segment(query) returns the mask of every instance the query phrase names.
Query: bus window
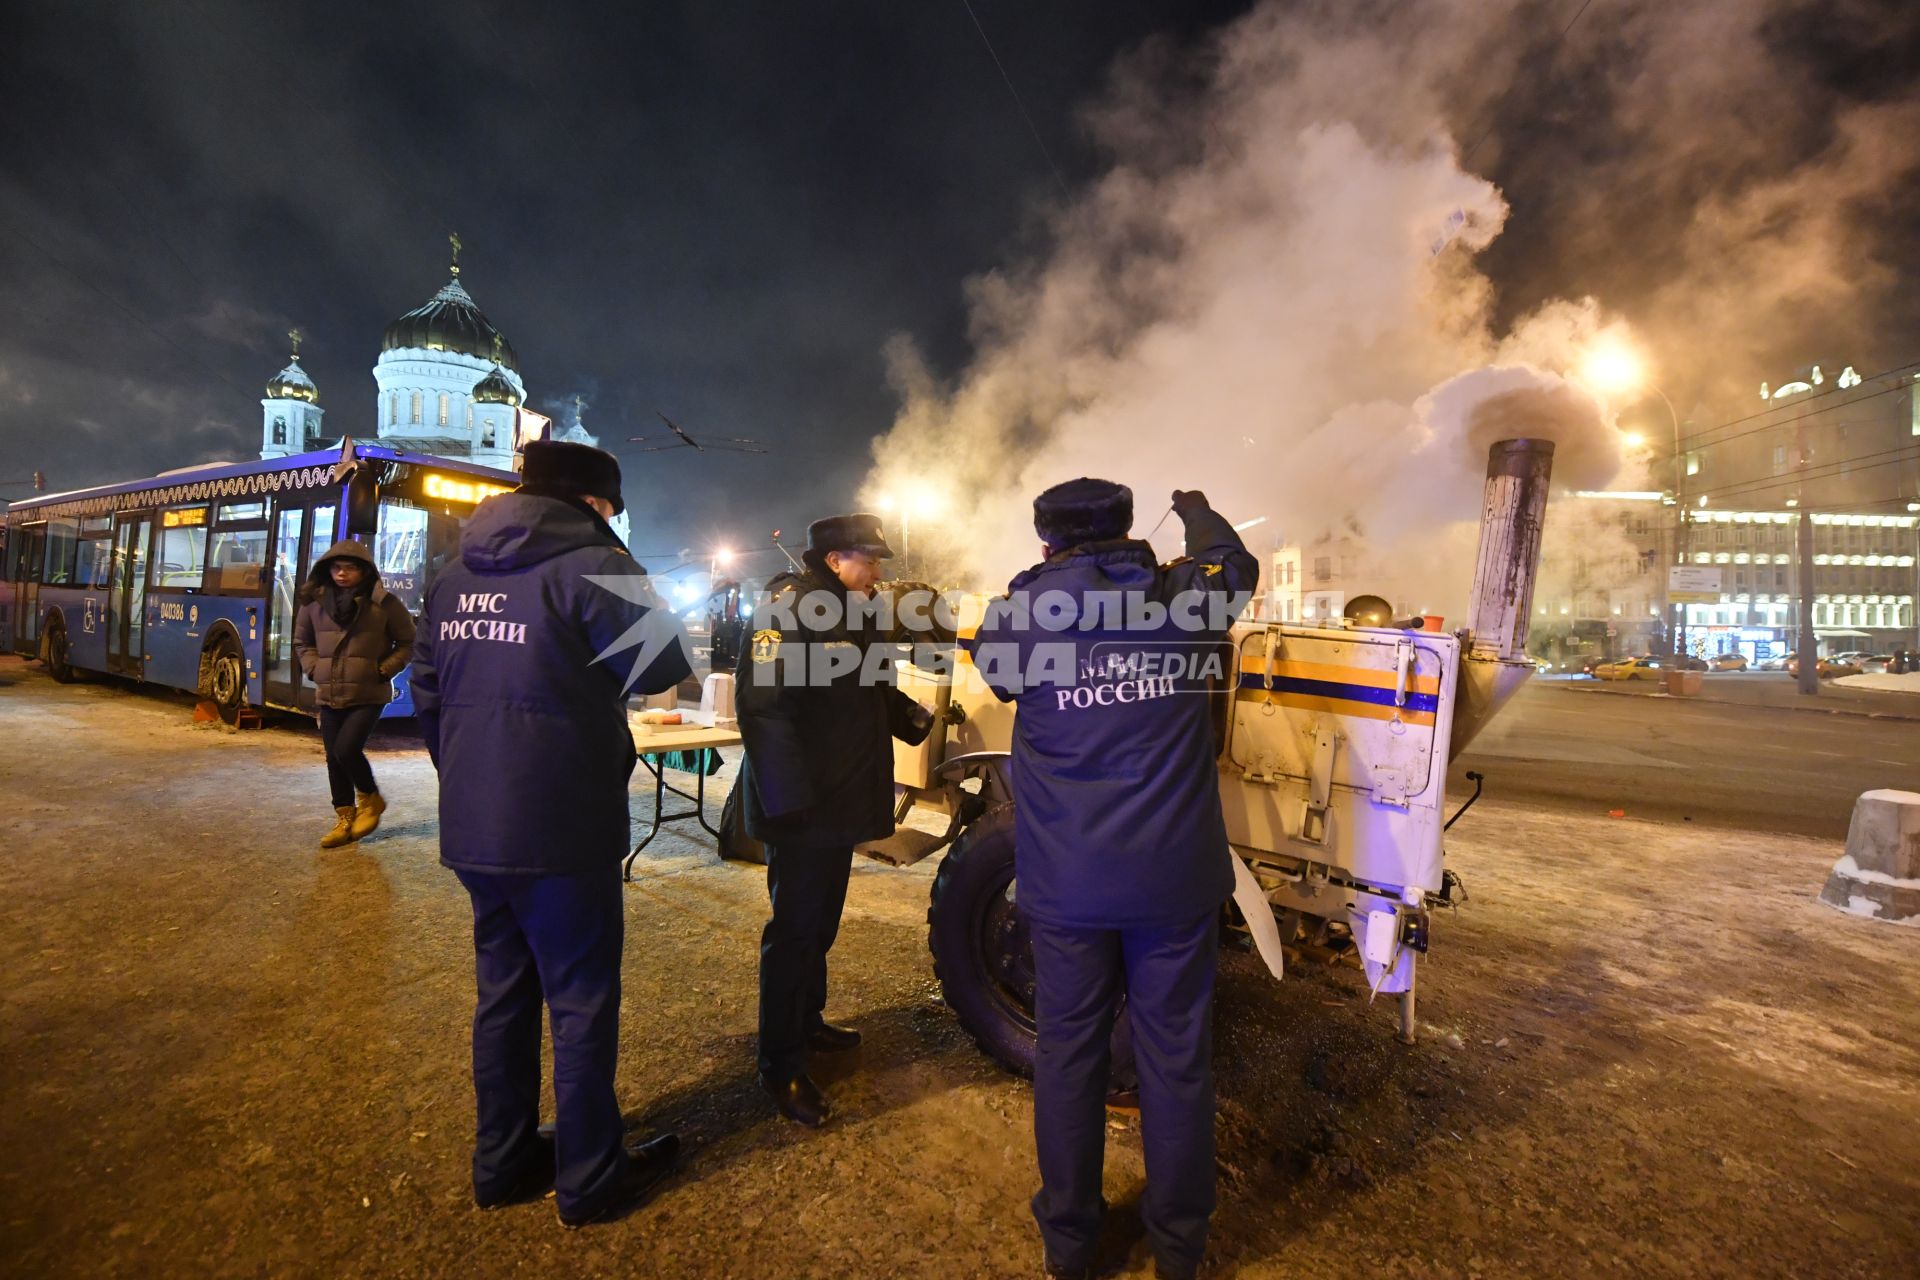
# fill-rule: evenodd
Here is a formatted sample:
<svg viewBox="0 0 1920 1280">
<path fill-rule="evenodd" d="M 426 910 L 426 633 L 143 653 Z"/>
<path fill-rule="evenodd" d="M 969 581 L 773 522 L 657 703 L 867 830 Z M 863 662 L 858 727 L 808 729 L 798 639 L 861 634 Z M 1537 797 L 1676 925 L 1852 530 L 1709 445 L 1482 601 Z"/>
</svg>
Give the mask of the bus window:
<svg viewBox="0 0 1920 1280">
<path fill-rule="evenodd" d="M 48 585 L 73 585 L 78 553 L 78 523 L 70 519 L 54 519 L 46 525 L 45 571 L 41 580 Z"/>
<path fill-rule="evenodd" d="M 228 501 L 221 503 L 218 513 L 218 522 L 223 523 L 257 520 L 263 520 L 267 517 L 265 500 L 255 499 L 243 501 Z"/>
<path fill-rule="evenodd" d="M 262 589 L 268 534 L 264 526 L 259 528 L 219 529 L 214 534 L 207 564 L 213 572 L 208 582 L 209 590 L 257 595 Z"/>
<path fill-rule="evenodd" d="M 161 513 L 161 535 L 157 556 L 155 587 L 199 590 L 205 574 L 208 533 L 207 521 L 208 509 L 204 506 L 167 509 Z"/>
<path fill-rule="evenodd" d="M 75 578 L 75 585 L 86 588 L 104 588 L 110 585 L 113 545 L 110 532 L 83 536 L 80 543 Z"/>
<path fill-rule="evenodd" d="M 421 610 L 429 517 L 426 510 L 390 500 L 382 503 L 373 554 L 381 575 L 382 584 L 414 614 Z"/>
<path fill-rule="evenodd" d="M 297 506 L 284 506 L 279 511 L 274 543 L 274 565 L 272 598 L 269 609 L 269 637 L 266 660 L 269 672 L 284 680 L 294 680 L 291 656 L 293 621 L 299 604 L 300 584 L 296 579 L 298 574 L 305 509 Z"/>
<path fill-rule="evenodd" d="M 336 516 L 336 506 L 330 503 L 313 507 L 309 538 L 310 551 L 308 558 L 309 566 L 316 565 L 335 541 L 334 533 Z"/>
</svg>

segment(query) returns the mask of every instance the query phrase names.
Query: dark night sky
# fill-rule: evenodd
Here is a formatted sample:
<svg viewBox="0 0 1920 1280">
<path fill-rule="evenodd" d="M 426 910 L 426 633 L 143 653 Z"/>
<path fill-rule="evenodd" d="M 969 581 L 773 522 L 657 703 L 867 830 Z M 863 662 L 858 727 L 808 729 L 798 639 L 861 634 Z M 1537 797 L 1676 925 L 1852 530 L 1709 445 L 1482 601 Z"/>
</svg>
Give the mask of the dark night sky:
<svg viewBox="0 0 1920 1280">
<path fill-rule="evenodd" d="M 372 434 L 373 365 L 382 328 L 444 282 L 448 229 L 464 239 L 463 282 L 517 348 L 535 408 L 587 394 L 587 426 L 616 449 L 664 408 L 696 433 L 758 437 L 776 451 L 762 457 L 627 453 L 637 552 L 748 542 L 848 501 L 896 407 L 880 351 L 890 334 L 909 333 L 949 373 L 968 360 L 965 280 L 1035 247 L 1039 209 L 1060 189 L 960 0 L 535 5 L 496 0 L 355 6 L 183 0 L 152 4 L 39 1 L 8 6 L 0 70 L 0 482 L 40 467 L 62 489 L 257 451 L 260 385 L 285 362 L 284 330 L 304 330 L 303 364 L 320 386 L 328 431 Z M 1067 185 L 1077 188 L 1101 169 L 1079 112 L 1099 93 L 1114 59 L 1157 35 L 1179 46 L 1249 7 L 1226 0 L 973 0 Z M 1482 163 L 1520 212 L 1552 209 L 1567 160 L 1606 154 L 1576 70 L 1555 69 L 1551 40 L 1570 7 L 1521 3 L 1534 76 L 1499 99 Z M 1915 79 L 1912 9 L 1892 5 L 1888 24 L 1782 30 L 1836 97 L 1896 94 Z M 1555 291 L 1591 288 L 1592 241 L 1556 246 L 1536 236 L 1498 241 L 1487 262 L 1509 310 Z M 1920 310 L 1909 287 L 1877 326 L 1889 358 L 1920 355 Z M 1878 215 L 1895 221 L 1920 214 L 1910 183 Z M 1819 140 L 1782 136 L 1782 162 Z M 1601 0 L 1592 39 L 1607 37 Z"/>
<path fill-rule="evenodd" d="M 297 324 L 331 431 L 371 431 L 374 361 L 382 328 L 444 283 L 449 228 L 463 237 L 463 282 L 516 347 L 535 408 L 587 394 L 587 423 L 608 445 L 657 430 L 656 405 L 697 433 L 760 438 L 776 451 L 765 456 L 629 455 L 629 501 L 681 506 L 685 532 L 647 536 L 636 510 L 636 551 L 750 538 L 847 499 L 894 407 L 880 352 L 890 333 L 910 331 L 945 362 L 965 359 L 962 280 L 999 261 L 1055 181 L 961 3 L 528 5 L 481 1 L 388 5 L 357 19 L 347 6 L 239 3 L 47 4 L 14 7 L 0 67 L 5 178 L 0 187 L 0 469 L 44 469 L 61 489 L 257 450 L 260 384 L 285 362 L 284 330 Z M 1243 7 L 1172 0 L 975 1 L 1054 157 L 1071 180 L 1091 169 L 1072 114 L 1117 52 L 1155 33 L 1192 31 Z"/>
</svg>

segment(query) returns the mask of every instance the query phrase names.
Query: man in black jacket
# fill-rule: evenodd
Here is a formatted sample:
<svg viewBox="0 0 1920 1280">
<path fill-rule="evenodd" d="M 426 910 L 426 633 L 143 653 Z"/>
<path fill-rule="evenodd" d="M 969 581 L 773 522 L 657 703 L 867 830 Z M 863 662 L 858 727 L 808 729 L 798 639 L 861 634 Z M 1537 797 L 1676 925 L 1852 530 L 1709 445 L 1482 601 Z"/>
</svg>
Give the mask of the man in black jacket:
<svg viewBox="0 0 1920 1280">
<path fill-rule="evenodd" d="M 473 908 L 478 1000 L 473 1026 L 473 1069 L 478 1113 L 473 1168 L 474 1200 L 483 1209 L 542 1197 L 551 1187 L 562 1224 L 575 1227 L 617 1215 L 636 1204 L 670 1169 L 679 1145 L 673 1134 L 628 1146 L 614 1086 L 624 925 L 619 865 L 629 843 L 628 782 L 637 757 L 623 706 L 630 687 L 648 693 L 670 690 L 689 673 L 687 649 L 670 612 L 657 606 L 646 576 L 605 521 L 623 509 L 618 462 L 609 454 L 576 443 L 529 443 L 520 490 L 483 501 L 462 534 L 460 560 L 437 575 L 425 603 L 414 655 L 412 689 L 420 726 L 440 777 L 441 858 L 469 892 Z M 539 1133 L 542 1000 L 552 1021 L 556 1123 L 552 1142 Z"/>
<path fill-rule="evenodd" d="M 860 1043 L 859 1031 L 826 1023 L 827 953 L 835 939 L 846 895 L 853 845 L 893 834 L 892 737 L 918 744 L 932 728 L 932 714 L 894 687 L 876 645 L 883 637 L 867 606 L 883 560 L 892 556 L 876 516 L 855 514 L 825 518 L 810 525 L 804 571 L 774 579 L 737 663 L 737 707 L 746 756 L 740 778 L 747 831 L 766 845 L 771 914 L 761 945 L 758 1067 L 761 1084 L 785 1116 L 813 1128 L 827 1119 L 828 1102 L 806 1071 L 806 1051 L 848 1051 Z"/>
</svg>

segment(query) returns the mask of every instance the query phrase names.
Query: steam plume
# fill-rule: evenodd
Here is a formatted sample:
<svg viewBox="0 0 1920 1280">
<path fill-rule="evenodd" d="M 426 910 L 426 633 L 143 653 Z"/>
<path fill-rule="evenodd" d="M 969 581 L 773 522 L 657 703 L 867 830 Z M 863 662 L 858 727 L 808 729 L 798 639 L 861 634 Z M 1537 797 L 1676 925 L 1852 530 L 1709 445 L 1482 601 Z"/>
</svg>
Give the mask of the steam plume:
<svg viewBox="0 0 1920 1280">
<path fill-rule="evenodd" d="M 1558 209 L 1573 225 L 1518 222 L 1500 190 L 1462 163 L 1461 142 L 1509 107 L 1515 83 L 1546 73 L 1594 89 L 1592 103 L 1639 152 L 1598 163 L 1615 192 L 1658 174 L 1699 213 L 1678 248 L 1621 280 L 1623 301 L 1657 316 L 1649 331 L 1680 351 L 1674 316 L 1685 317 L 1687 350 L 1754 346 L 1750 311 L 1723 306 L 1738 242 L 1770 227 L 1784 296 L 1838 311 L 1843 300 L 1806 282 L 1802 265 L 1829 262 L 1860 234 L 1845 212 L 1806 215 L 1806 192 L 1789 181 L 1734 182 L 1762 141 L 1747 124 L 1734 129 L 1737 154 L 1713 159 L 1720 190 L 1683 192 L 1674 167 L 1715 144 L 1716 117 L 1690 95 L 1772 95 L 1763 29 L 1774 6 L 1715 0 L 1662 27 L 1673 6 L 1611 4 L 1560 50 L 1550 7 L 1513 0 L 1434 4 L 1267 4 L 1220 33 L 1196 64 L 1153 46 L 1124 63 L 1086 121 L 1112 162 L 1098 182 L 1052 216 L 1047 251 L 969 282 L 975 361 L 954 379 L 942 379 L 902 337 L 887 352 L 902 409 L 879 443 L 866 497 L 934 484 L 945 496 L 945 519 L 915 523 L 916 557 L 938 556 L 946 580 L 993 586 L 1037 556 L 1028 503 L 1042 487 L 1080 473 L 1128 482 L 1137 494 L 1136 534 L 1153 526 L 1174 488 L 1202 487 L 1231 520 L 1271 517 L 1261 532 L 1303 542 L 1333 527 L 1357 527 L 1404 581 L 1379 584 L 1390 595 L 1416 580 L 1453 612 L 1469 569 L 1458 522 L 1474 517 L 1487 442 L 1511 434 L 1555 438 L 1557 483 L 1568 488 L 1603 488 L 1622 466 L 1609 408 L 1569 378 L 1595 340 L 1629 334 L 1596 272 L 1569 298 L 1542 292 L 1520 311 L 1496 296 L 1484 263 L 1503 237 L 1523 236 L 1544 260 L 1590 261 L 1618 221 L 1608 193 L 1569 167 Z M 1875 170 L 1916 164 L 1914 146 L 1886 140 L 1889 108 L 1825 104 L 1844 118 L 1816 154 L 1855 193 Z M 1666 73 L 1664 103 L 1631 70 Z M 1507 122 L 1488 154 L 1496 156 L 1523 122 Z M 1749 69 L 1729 69 L 1728 47 L 1752 56 Z M 1171 521 L 1157 541 L 1164 554 L 1178 547 Z M 1712 63 L 1700 89 L 1680 73 Z"/>
</svg>

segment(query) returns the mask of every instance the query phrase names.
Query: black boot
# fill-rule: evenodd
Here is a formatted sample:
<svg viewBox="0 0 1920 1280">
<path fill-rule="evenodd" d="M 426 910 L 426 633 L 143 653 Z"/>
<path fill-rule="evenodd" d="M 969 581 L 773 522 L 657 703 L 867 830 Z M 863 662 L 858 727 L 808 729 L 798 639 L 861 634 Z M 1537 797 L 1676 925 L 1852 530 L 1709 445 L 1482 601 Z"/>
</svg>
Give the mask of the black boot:
<svg viewBox="0 0 1920 1280">
<path fill-rule="evenodd" d="M 858 1047 L 862 1041 L 861 1033 L 855 1029 L 823 1022 L 806 1039 L 807 1048 L 817 1052 L 832 1053 L 849 1051 Z"/>
<path fill-rule="evenodd" d="M 626 1147 L 628 1166 L 596 1205 L 573 1213 L 559 1212 L 560 1223 L 566 1228 L 575 1229 L 594 1223 L 615 1220 L 641 1205 L 676 1166 L 681 1142 L 676 1134 L 666 1133 L 646 1142 Z"/>
<path fill-rule="evenodd" d="M 476 1187 L 474 1197 L 477 1208 L 488 1210 L 540 1199 L 553 1189 L 555 1173 L 555 1153 L 554 1140 L 550 1134 L 540 1134 L 518 1175 L 501 1186 L 486 1190 Z"/>
<path fill-rule="evenodd" d="M 800 1072 L 784 1079 L 778 1079 L 763 1074 L 760 1078 L 761 1087 L 771 1096 L 781 1114 L 799 1124 L 812 1128 L 819 1128 L 830 1115 L 830 1106 L 825 1096 L 807 1074 Z"/>
</svg>

